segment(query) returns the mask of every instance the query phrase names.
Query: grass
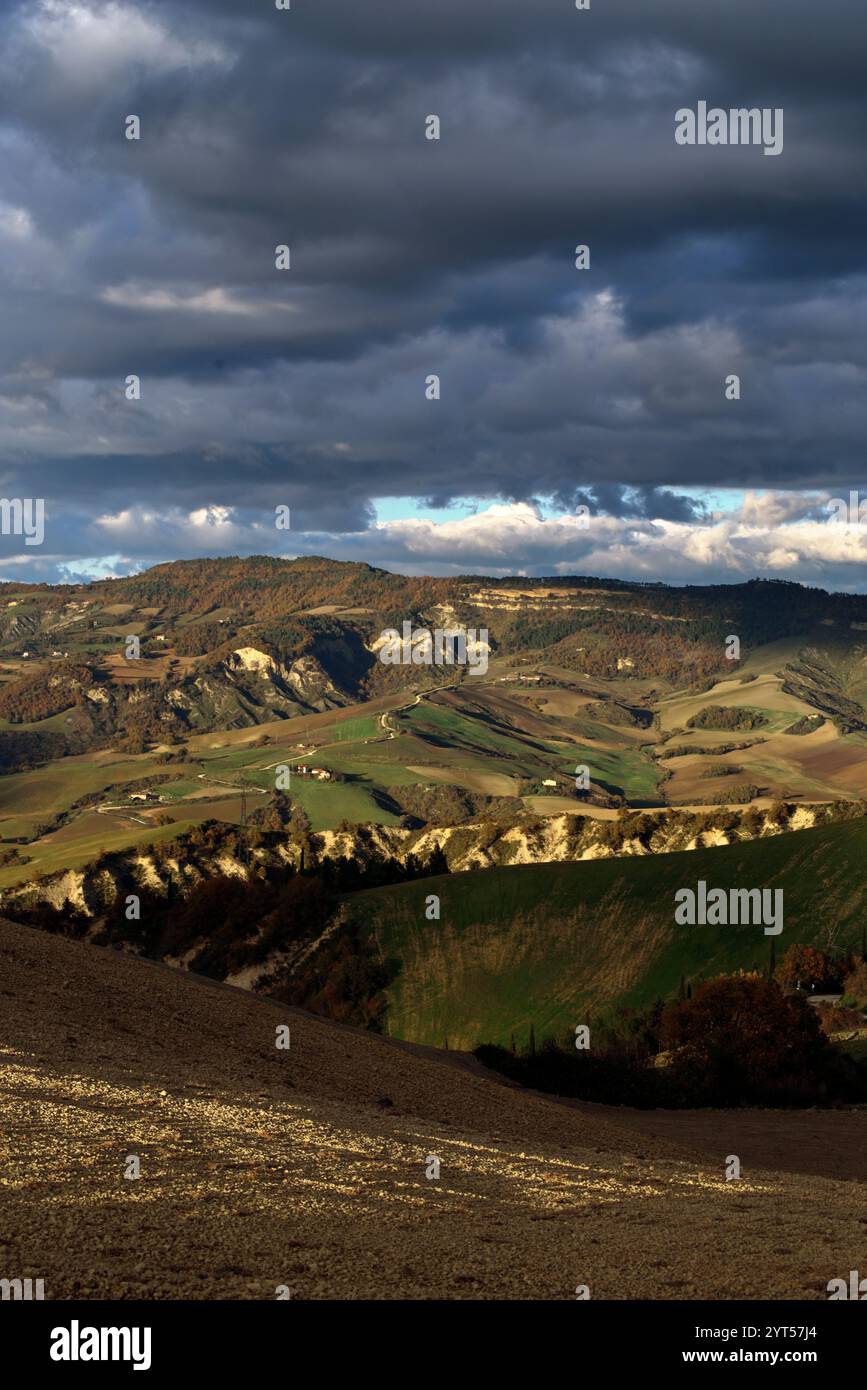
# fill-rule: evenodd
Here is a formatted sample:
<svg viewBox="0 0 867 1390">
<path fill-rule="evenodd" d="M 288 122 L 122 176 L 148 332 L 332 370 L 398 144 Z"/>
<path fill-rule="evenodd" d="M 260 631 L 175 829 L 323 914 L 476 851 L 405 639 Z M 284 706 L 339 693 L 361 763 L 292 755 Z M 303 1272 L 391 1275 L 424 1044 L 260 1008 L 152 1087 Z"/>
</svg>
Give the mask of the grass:
<svg viewBox="0 0 867 1390">
<path fill-rule="evenodd" d="M 535 865 L 468 872 L 353 895 L 351 905 L 372 930 L 385 957 L 401 960 L 403 969 L 389 990 L 389 1030 L 396 1036 L 428 1044 L 471 1047 L 484 1040 L 507 1044 L 513 1031 L 524 1039 L 533 1021 L 537 1036 L 567 1031 L 612 1004 L 642 1006 L 675 993 L 682 974 L 690 982 L 740 969 L 765 969 L 771 944 L 760 926 L 680 927 L 674 922 L 674 893 L 703 879 L 712 887 L 767 887 L 784 889 L 784 932 L 774 940 L 777 960 L 793 940 L 823 944 L 827 932 L 835 931 L 838 948 L 857 948 L 867 908 L 867 820 L 858 821 L 720 848 L 631 859 Z M 424 908 L 430 893 L 440 897 L 440 921 L 428 921 Z"/>
<path fill-rule="evenodd" d="M 609 786 L 620 787 L 628 801 L 634 804 L 659 804 L 659 770 L 653 762 L 638 749 L 630 748 L 608 750 L 597 748 L 582 748 L 578 745 L 568 758 L 567 769 L 572 774 L 576 766 L 583 764 L 589 768 L 591 780 L 599 781 Z"/>
<path fill-rule="evenodd" d="M 41 720 L 17 723 L 6 719 L 0 719 L 0 730 L 12 732 L 43 732 L 52 731 L 62 733 L 66 731 L 70 710 L 68 708 Z"/>
<path fill-rule="evenodd" d="M 348 719 L 323 732 L 322 742 L 329 742 L 334 741 L 343 742 L 361 741 L 376 738 L 381 732 L 378 719 L 371 716 L 364 716 Z"/>
<path fill-rule="evenodd" d="M 19 815 L 31 812 L 47 815 L 67 809 L 84 795 L 119 787 L 166 770 L 164 766 L 149 758 L 132 759 L 120 757 L 114 762 L 97 763 L 86 757 L 61 759 L 30 771 L 6 775 L 0 778 L 0 831 L 8 815 Z"/>
<path fill-rule="evenodd" d="M 291 797 L 301 803 L 314 831 L 333 829 L 343 820 L 393 825 L 398 823 L 400 817 L 379 808 L 367 786 L 350 783 L 327 783 L 293 779 L 291 786 Z"/>
<path fill-rule="evenodd" d="M 441 763 L 535 780 L 565 769 L 571 774 L 576 766 L 583 763 L 590 768 L 591 778 L 621 789 L 628 800 L 636 804 L 658 804 L 660 799 L 658 790 L 659 770 L 641 749 L 632 743 L 617 744 L 617 733 L 607 726 L 591 720 L 569 721 L 569 733 L 592 738 L 606 747 L 590 747 L 569 743 L 564 739 L 544 739 L 530 734 L 512 735 L 490 727 L 484 719 L 469 716 L 439 705 L 423 704 L 401 715 L 401 723 L 432 743 L 436 752 L 427 756 Z M 437 746 L 438 741 L 447 743 L 445 748 Z"/>
<path fill-rule="evenodd" d="M 539 776 L 544 769 L 551 767 L 563 757 L 563 742 L 509 734 L 491 726 L 483 719 L 468 716 L 448 707 L 424 703 L 399 715 L 399 724 L 428 744 L 427 760 L 439 763 L 457 761 L 481 771 L 491 771 L 531 778 Z"/>
<path fill-rule="evenodd" d="M 180 778 L 169 783 L 162 784 L 155 790 L 168 801 L 175 802 L 201 791 L 203 786 L 208 783 L 197 778 L 193 779 Z"/>
<path fill-rule="evenodd" d="M 376 762 L 370 759 L 362 760 L 353 756 L 345 756 L 324 754 L 316 761 L 325 767 L 343 772 L 348 775 L 361 778 L 384 789 L 390 786 L 399 786 L 423 783 L 428 779 L 423 774 L 411 771 L 396 763 Z"/>
<path fill-rule="evenodd" d="M 31 862 L 23 866 L 8 865 L 0 869 L 0 888 L 11 886 L 33 878 L 52 874 L 65 870 L 79 869 L 109 852 L 168 839 L 187 832 L 198 822 L 194 819 L 177 819 L 172 825 L 161 827 L 155 825 L 113 828 L 108 816 L 100 816 L 100 825 L 88 833 L 81 833 L 78 838 L 51 838 L 36 848 L 22 847 L 24 854 L 34 854 Z"/>
</svg>

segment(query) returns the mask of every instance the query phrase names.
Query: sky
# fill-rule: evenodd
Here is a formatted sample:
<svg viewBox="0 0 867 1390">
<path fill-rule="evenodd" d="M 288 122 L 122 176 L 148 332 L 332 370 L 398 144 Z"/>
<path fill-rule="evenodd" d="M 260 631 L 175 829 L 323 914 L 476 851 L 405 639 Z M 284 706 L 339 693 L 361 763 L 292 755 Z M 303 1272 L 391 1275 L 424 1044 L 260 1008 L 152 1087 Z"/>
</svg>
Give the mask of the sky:
<svg viewBox="0 0 867 1390">
<path fill-rule="evenodd" d="M 328 555 L 410 573 L 588 574 L 692 584 L 776 577 L 845 590 L 867 590 L 867 96 L 867 17 L 862 0 L 591 0 L 587 11 L 566 0 L 297 0 L 286 11 L 265 0 L 0 0 L 0 498 L 43 500 L 43 543 L 3 520 L 0 579 L 67 581 L 135 572 L 164 560 L 223 554 Z M 679 145 L 675 113 L 699 105 L 783 112 L 784 149 L 770 158 L 760 145 Z M 576 246 L 589 246 L 589 268 L 576 269 Z M 740 399 L 726 398 L 731 376 L 740 378 Z M 857 493 L 846 521 L 835 506 Z"/>
</svg>

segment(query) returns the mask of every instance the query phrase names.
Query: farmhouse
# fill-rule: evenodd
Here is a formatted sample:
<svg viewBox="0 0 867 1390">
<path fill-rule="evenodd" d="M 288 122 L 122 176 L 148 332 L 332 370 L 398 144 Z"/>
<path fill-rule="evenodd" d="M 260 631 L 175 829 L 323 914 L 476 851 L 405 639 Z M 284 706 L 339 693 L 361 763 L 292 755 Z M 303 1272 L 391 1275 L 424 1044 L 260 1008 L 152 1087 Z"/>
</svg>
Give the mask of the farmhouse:
<svg viewBox="0 0 867 1390">
<path fill-rule="evenodd" d="M 297 773 L 302 777 L 307 777 L 322 781 L 328 781 L 332 780 L 332 774 L 329 770 L 319 767 L 315 767 L 305 764 L 298 764 Z"/>
</svg>

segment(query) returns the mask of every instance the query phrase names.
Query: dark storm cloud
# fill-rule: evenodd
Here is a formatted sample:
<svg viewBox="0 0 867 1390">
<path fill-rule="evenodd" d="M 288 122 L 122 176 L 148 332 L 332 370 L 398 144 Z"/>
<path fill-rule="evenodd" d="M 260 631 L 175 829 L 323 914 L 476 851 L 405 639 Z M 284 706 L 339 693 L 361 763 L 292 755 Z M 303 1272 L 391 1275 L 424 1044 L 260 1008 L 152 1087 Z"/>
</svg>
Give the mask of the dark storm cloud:
<svg viewBox="0 0 867 1390">
<path fill-rule="evenodd" d="M 615 484 L 598 484 L 591 489 L 577 489 L 570 493 L 564 493 L 554 498 L 568 512 L 579 506 L 585 506 L 592 511 L 616 518 L 633 518 L 666 520 L 684 522 L 703 520 L 708 510 L 694 499 L 676 494 L 665 488 L 629 488 Z"/>
<path fill-rule="evenodd" d="M 673 486 L 836 487 L 859 484 L 867 416 L 863 65 L 867 22 L 857 0 L 730 0 L 722 7 L 677 0 L 614 0 L 577 13 L 567 0 L 317 0 L 285 12 L 240 0 L 137 4 L 31 0 L 6 5 L 0 76 L 0 440 L 6 494 L 44 495 L 65 525 L 64 553 L 93 555 L 102 513 L 292 506 L 297 528 L 332 536 L 366 531 L 376 497 L 589 500 L 609 515 L 702 523 L 701 512 Z M 778 159 L 751 148 L 692 149 L 674 145 L 674 110 L 697 102 L 784 107 L 786 148 Z M 171 553 L 179 534 L 148 532 L 153 557 Z M 743 378 L 740 403 L 725 402 L 722 382 L 733 371 Z M 142 376 L 142 401 L 126 402 L 122 385 L 130 372 Z M 576 243 L 591 244 L 592 270 L 573 269 Z M 292 271 L 274 270 L 274 247 L 291 244 Z M 127 114 L 142 117 L 142 141 L 122 138 Z M 427 114 L 441 116 L 442 140 L 423 139 Z M 442 400 L 424 400 L 428 374 L 441 376 Z M 197 533 L 222 546 L 221 525 L 204 522 Z"/>
</svg>

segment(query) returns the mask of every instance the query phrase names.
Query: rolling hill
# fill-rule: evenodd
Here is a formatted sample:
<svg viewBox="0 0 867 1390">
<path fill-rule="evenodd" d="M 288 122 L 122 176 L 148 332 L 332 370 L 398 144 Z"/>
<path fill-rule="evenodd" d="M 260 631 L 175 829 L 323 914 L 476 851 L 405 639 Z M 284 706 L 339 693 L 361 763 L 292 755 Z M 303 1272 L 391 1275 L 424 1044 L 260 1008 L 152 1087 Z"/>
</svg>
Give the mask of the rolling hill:
<svg viewBox="0 0 867 1390">
<path fill-rule="evenodd" d="M 289 769 L 287 794 L 312 833 L 373 836 L 386 854 L 399 853 L 408 833 L 429 831 L 423 854 L 448 840 L 450 867 L 587 853 L 594 824 L 628 807 L 664 816 L 733 807 L 767 814 L 780 799 L 805 807 L 859 800 L 867 784 L 867 599 L 769 582 L 685 589 L 580 577 L 549 580 L 407 577 L 333 560 L 254 558 L 170 563 L 129 578 L 77 586 L 0 584 L 0 889 L 36 882 L 98 864 L 101 851 L 147 855 L 147 846 L 179 842 L 211 820 L 249 837 L 251 817 L 268 806 Z M 483 627 L 489 632 L 490 666 L 483 675 L 459 667 L 385 666 L 374 655 L 383 629 L 408 621 L 430 627 Z M 740 661 L 726 659 L 730 634 L 741 637 Z M 517 846 L 502 836 L 504 821 L 515 827 Z M 141 655 L 126 655 L 133 635 Z"/>
<path fill-rule="evenodd" d="M 513 1034 L 524 1045 L 532 1022 L 537 1037 L 565 1034 L 611 1005 L 650 1005 L 657 997 L 673 998 L 682 976 L 689 982 L 742 969 L 766 969 L 771 943 L 760 926 L 680 926 L 675 923 L 675 891 L 704 880 L 709 887 L 782 889 L 785 929 L 774 941 L 777 960 L 792 941 L 857 950 L 867 921 L 867 818 L 848 823 L 795 832 L 726 847 L 597 862 L 529 865 L 445 876 L 361 892 L 349 899 L 352 911 L 373 933 L 383 958 L 400 962 L 400 971 L 388 990 L 388 1030 L 395 1036 L 430 1044 L 472 1048 L 482 1041 L 508 1044 Z M 431 893 L 439 897 L 440 920 L 428 920 L 425 907 Z"/>
</svg>

